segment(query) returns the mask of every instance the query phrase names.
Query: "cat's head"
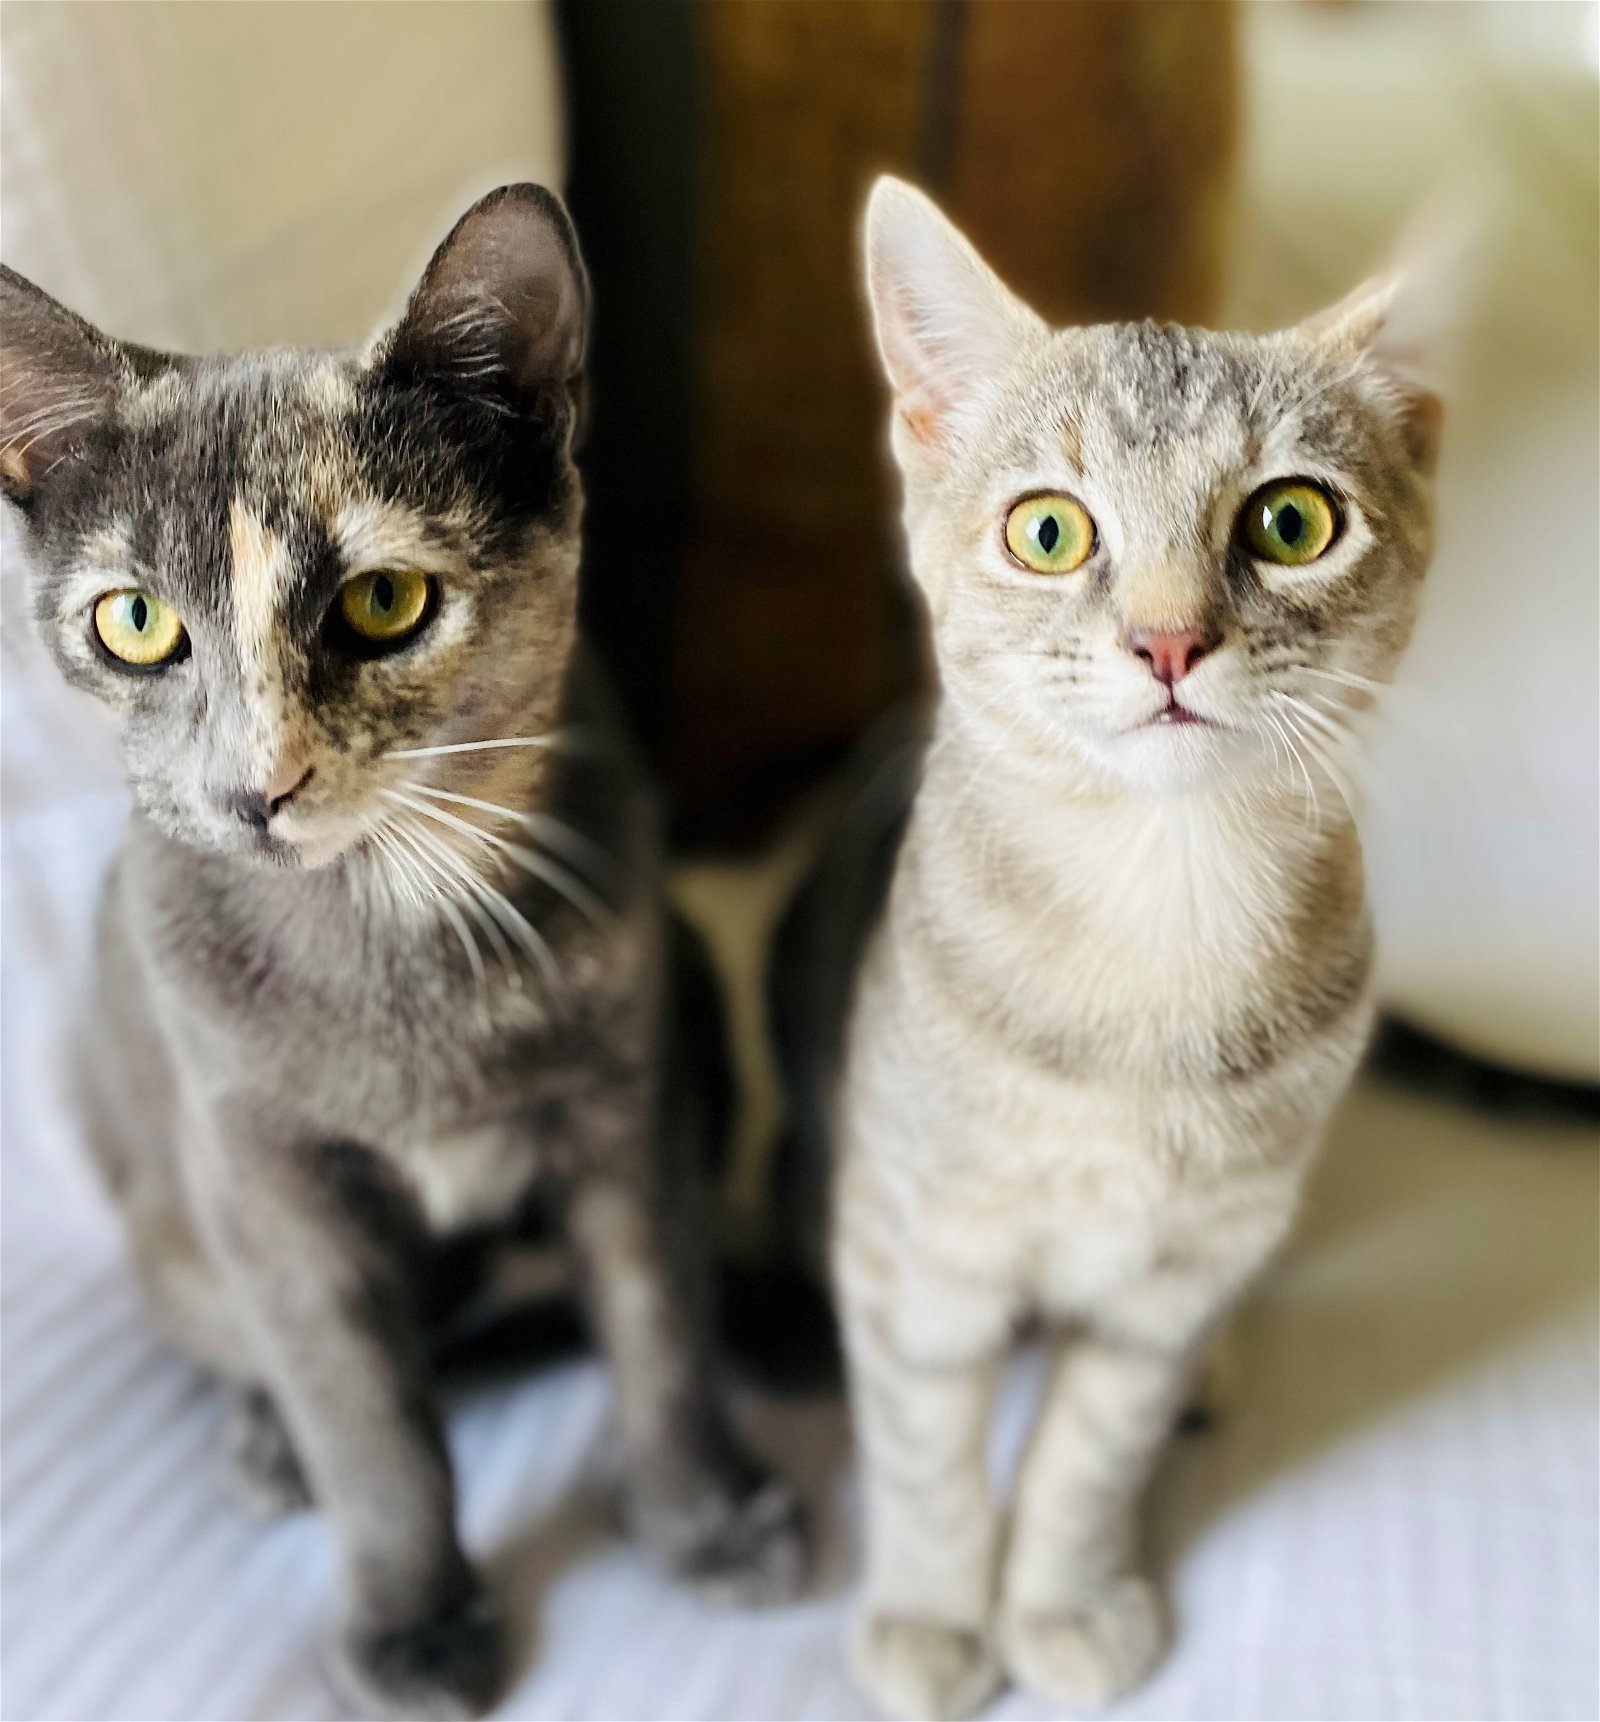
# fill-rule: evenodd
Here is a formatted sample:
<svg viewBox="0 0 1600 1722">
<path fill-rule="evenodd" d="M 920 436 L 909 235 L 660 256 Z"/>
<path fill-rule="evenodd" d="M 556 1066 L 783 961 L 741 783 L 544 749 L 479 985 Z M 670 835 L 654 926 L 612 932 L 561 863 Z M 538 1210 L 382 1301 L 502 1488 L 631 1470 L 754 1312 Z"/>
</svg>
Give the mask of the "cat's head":
<svg viewBox="0 0 1600 1722">
<path fill-rule="evenodd" d="M 394 752 L 542 732 L 553 724 L 573 641 L 581 495 L 570 451 L 588 298 L 574 233 L 559 199 L 538 186 L 504 186 L 472 207 L 436 252 L 399 321 L 360 353 L 269 351 L 204 359 L 153 352 L 108 338 L 9 270 L 0 270 L 0 485 L 23 525 L 35 622 L 64 674 L 117 714 L 130 786 L 141 809 L 169 835 L 192 846 L 272 865 L 325 865 L 383 821 L 386 789 L 407 771 Z"/>
<path fill-rule="evenodd" d="M 1142 324 L 1054 330 L 1011 294 L 927 197 L 887 178 L 875 186 L 866 222 L 868 287 L 882 359 L 894 391 L 893 448 L 903 474 L 911 566 L 927 600 L 943 690 L 1003 747 L 1085 769 L 1106 786 L 1181 788 L 1323 758 L 1349 713 L 1393 672 L 1409 637 L 1431 542 L 1432 480 L 1441 408 L 1421 366 L 1412 282 L 1401 272 L 1372 281 L 1333 309 L 1287 331 L 1261 336 Z"/>
</svg>

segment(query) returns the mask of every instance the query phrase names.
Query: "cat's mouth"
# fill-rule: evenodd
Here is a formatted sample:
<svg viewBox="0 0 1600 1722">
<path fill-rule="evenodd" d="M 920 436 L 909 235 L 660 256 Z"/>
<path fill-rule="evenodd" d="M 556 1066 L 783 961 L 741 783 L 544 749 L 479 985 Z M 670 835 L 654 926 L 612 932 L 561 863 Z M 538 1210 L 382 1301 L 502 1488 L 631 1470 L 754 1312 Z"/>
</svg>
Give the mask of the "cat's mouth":
<svg viewBox="0 0 1600 1722">
<path fill-rule="evenodd" d="M 294 828 L 285 828 L 287 821 L 277 829 L 253 832 L 253 840 L 243 853 L 245 860 L 272 868 L 296 870 L 315 870 L 329 866 L 357 846 L 364 834 L 362 827 L 352 820 L 323 818 L 315 821 L 296 821 Z"/>
<path fill-rule="evenodd" d="M 1140 730 L 1178 725 L 1193 725 L 1216 727 L 1215 720 L 1206 717 L 1185 706 L 1173 695 L 1165 707 L 1136 727 Z"/>
</svg>

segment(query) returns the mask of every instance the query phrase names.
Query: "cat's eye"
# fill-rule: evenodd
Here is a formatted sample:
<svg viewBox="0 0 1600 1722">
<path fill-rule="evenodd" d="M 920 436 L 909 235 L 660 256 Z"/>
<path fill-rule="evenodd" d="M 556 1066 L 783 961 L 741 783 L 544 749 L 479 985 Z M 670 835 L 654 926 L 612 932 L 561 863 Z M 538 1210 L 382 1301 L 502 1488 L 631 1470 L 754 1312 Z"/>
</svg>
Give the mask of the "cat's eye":
<svg viewBox="0 0 1600 1722">
<path fill-rule="evenodd" d="M 1045 493 L 1027 497 L 1014 505 L 1005 519 L 1004 534 L 1006 546 L 1013 559 L 1034 573 L 1052 575 L 1069 573 L 1084 564 L 1096 546 L 1096 530 L 1092 519 L 1082 505 L 1065 494 Z"/>
<path fill-rule="evenodd" d="M 354 641 L 369 651 L 381 651 L 400 646 L 421 628 L 432 612 L 435 583 L 425 574 L 402 570 L 378 570 L 355 577 L 340 588 L 336 602 L 337 618 Z"/>
<path fill-rule="evenodd" d="M 120 663 L 140 671 L 156 670 L 177 659 L 187 645 L 187 633 L 177 612 L 160 599 L 140 589 L 123 589 L 104 594 L 94 605 L 93 624 L 98 639 L 107 652 Z"/>
<path fill-rule="evenodd" d="M 1331 496 L 1319 486 L 1304 480 L 1272 483 L 1257 492 L 1246 505 L 1241 521 L 1243 539 L 1251 553 L 1260 559 L 1286 566 L 1298 566 L 1310 563 L 1325 553 L 1339 532 L 1339 514 Z"/>
</svg>

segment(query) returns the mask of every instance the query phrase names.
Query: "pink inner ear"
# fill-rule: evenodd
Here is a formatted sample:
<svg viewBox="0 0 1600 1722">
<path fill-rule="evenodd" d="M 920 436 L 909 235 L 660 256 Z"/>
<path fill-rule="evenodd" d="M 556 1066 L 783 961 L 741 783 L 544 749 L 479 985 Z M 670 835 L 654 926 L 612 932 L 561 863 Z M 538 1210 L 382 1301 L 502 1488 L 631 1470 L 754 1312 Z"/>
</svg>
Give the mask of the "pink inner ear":
<svg viewBox="0 0 1600 1722">
<path fill-rule="evenodd" d="M 899 409 L 899 416 L 909 435 L 920 445 L 927 447 L 936 446 L 940 441 L 940 422 L 936 413 L 923 401 L 902 405 Z"/>
<path fill-rule="evenodd" d="M 1443 399 L 1432 393 L 1419 393 L 1408 397 L 1403 416 L 1403 432 L 1408 453 L 1419 470 L 1430 477 L 1437 467 L 1444 414 Z"/>
</svg>

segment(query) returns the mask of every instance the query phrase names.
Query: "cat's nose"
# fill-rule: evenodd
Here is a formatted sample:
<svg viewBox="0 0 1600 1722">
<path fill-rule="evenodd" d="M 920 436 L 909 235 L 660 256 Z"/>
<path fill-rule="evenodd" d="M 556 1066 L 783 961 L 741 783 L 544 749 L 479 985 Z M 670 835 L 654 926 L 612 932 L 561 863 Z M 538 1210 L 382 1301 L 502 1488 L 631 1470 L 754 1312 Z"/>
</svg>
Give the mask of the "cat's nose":
<svg viewBox="0 0 1600 1722">
<path fill-rule="evenodd" d="M 243 821 L 254 829 L 265 830 L 273 817 L 309 779 L 313 768 L 300 766 L 298 761 L 286 762 L 277 767 L 263 789 L 238 792 L 229 798 L 230 809 Z"/>
<path fill-rule="evenodd" d="M 1146 662 L 1157 680 L 1170 687 L 1190 673 L 1196 665 L 1220 643 L 1220 633 L 1213 628 L 1198 625 L 1174 630 L 1133 628 L 1127 636 L 1128 650 Z"/>
</svg>

